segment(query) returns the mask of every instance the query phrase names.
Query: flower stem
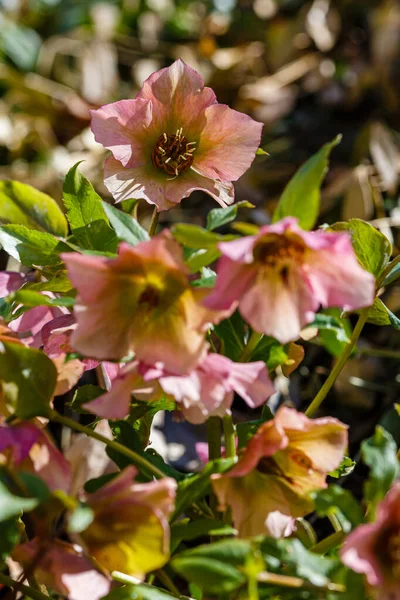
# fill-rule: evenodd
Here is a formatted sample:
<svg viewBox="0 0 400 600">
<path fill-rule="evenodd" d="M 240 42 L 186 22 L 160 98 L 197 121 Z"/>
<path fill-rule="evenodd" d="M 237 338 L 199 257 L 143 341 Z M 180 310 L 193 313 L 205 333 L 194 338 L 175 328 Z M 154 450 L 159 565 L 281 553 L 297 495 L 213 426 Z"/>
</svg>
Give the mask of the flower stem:
<svg viewBox="0 0 400 600">
<path fill-rule="evenodd" d="M 318 409 L 337 379 L 354 348 L 368 317 L 369 308 L 365 308 L 361 312 L 349 342 L 334 366 L 329 376 L 305 412 L 305 416 L 312 417 Z"/>
<path fill-rule="evenodd" d="M 346 591 L 346 587 L 340 584 L 330 583 L 323 585 L 315 585 L 298 577 L 290 576 L 267 572 L 262 572 L 258 574 L 258 582 L 290 588 L 301 588 L 311 590 L 329 590 L 329 591 L 342 593 Z"/>
<path fill-rule="evenodd" d="M 223 427 L 225 443 L 225 454 L 226 458 L 236 457 L 236 435 L 232 417 L 231 415 L 225 415 L 223 418 Z"/>
<path fill-rule="evenodd" d="M 171 593 L 178 598 L 179 598 L 181 594 L 170 577 L 163 569 L 160 569 L 154 572 L 156 576 L 165 587 Z"/>
<path fill-rule="evenodd" d="M 314 553 L 323 555 L 327 554 L 330 550 L 335 548 L 340 545 L 346 536 L 345 532 L 342 529 L 341 531 L 337 531 L 333 533 L 310 548 L 308 549 Z"/>
<path fill-rule="evenodd" d="M 208 445 L 209 453 L 209 461 L 221 458 L 221 421 L 219 417 L 210 417 L 207 422 Z"/>
<path fill-rule="evenodd" d="M 249 358 L 258 345 L 262 338 L 263 338 L 264 334 L 253 331 L 248 341 L 239 358 L 239 362 L 246 362 Z"/>
<path fill-rule="evenodd" d="M 163 472 L 139 454 L 121 444 L 115 440 L 111 440 L 93 430 L 89 427 L 85 426 L 70 418 L 59 414 L 56 410 L 49 409 L 48 418 L 53 421 L 57 422 L 76 431 L 83 433 L 103 443 L 109 447 L 130 459 L 134 465 L 156 478 L 160 479 L 165 476 Z"/>
<path fill-rule="evenodd" d="M 148 232 L 150 237 L 152 237 L 155 235 L 158 223 L 159 214 L 156 206 L 155 206 L 153 211 L 149 228 Z"/>
<path fill-rule="evenodd" d="M 38 590 L 14 580 L 10 577 L 4 574 L 0 574 L 0 583 L 16 591 L 20 592 L 24 595 L 34 600 L 49 600 L 49 597 L 44 594 Z"/>
</svg>

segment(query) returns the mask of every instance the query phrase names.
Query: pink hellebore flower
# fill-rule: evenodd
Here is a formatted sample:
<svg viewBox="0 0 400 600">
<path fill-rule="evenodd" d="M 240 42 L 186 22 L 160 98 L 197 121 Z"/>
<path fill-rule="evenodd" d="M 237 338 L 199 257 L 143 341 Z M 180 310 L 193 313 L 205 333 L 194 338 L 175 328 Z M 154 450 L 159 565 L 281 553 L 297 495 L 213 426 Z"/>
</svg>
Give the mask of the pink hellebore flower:
<svg viewBox="0 0 400 600">
<path fill-rule="evenodd" d="M 78 326 L 71 338 L 71 345 L 84 355 L 102 359 L 120 359 L 133 350 L 138 359 L 149 363 L 162 362 L 165 369 L 178 373 L 185 372 L 193 368 L 206 351 L 205 333 L 211 322 L 216 323 L 224 316 L 223 312 L 210 311 L 201 305 L 207 290 L 191 287 L 180 247 L 167 230 L 147 242 L 141 242 L 134 248 L 123 242 L 119 247 L 119 256 L 114 259 L 69 253 L 63 255 L 71 281 L 79 293 L 75 307 L 75 314 Z"/>
<path fill-rule="evenodd" d="M 225 510 L 228 504 L 232 508 L 233 520 L 241 538 L 262 534 L 278 537 L 291 531 L 294 518 L 301 517 L 312 511 L 313 505 L 309 497 L 311 491 L 326 488 L 326 475 L 340 465 L 347 443 L 347 426 L 333 418 L 308 419 L 305 415 L 287 407 L 281 407 L 277 412 L 275 418 L 261 425 L 255 435 L 251 438 L 235 466 L 225 474 L 212 476 L 212 484 L 219 501 L 221 510 Z"/>
<path fill-rule="evenodd" d="M 32 423 L 22 422 L 15 425 L 0 424 L 0 451 L 6 460 L 11 463 L 13 468 L 18 468 L 18 470 L 32 472 L 43 480 L 52 491 L 61 490 L 68 493 L 70 488 L 72 477 L 70 466 L 68 462 L 43 431 Z"/>
<path fill-rule="evenodd" d="M 94 557 L 99 565 L 110 572 L 116 570 L 141 579 L 149 572 L 162 567 L 169 559 L 169 529 L 168 518 L 173 511 L 176 489 L 176 481 L 167 477 L 160 480 L 146 483 L 136 483 L 132 480 L 137 474 L 136 467 L 129 466 L 110 482 L 94 493 L 87 496 L 87 503 L 94 512 L 94 520 L 81 535 L 82 541 L 89 554 Z"/>
<path fill-rule="evenodd" d="M 358 526 L 347 538 L 341 550 L 341 558 L 344 564 L 356 572 L 365 574 L 368 584 L 375 590 L 378 600 L 400 600 L 400 483 L 396 483 L 391 489 L 384 500 L 379 504 L 376 522 Z"/>
<path fill-rule="evenodd" d="M 27 543 L 17 546 L 13 552 L 13 558 L 22 564 L 30 573 L 30 567 L 34 564 L 34 574 L 38 582 L 43 584 L 71 600 L 99 600 L 110 592 L 111 581 L 95 567 L 93 563 L 84 555 L 79 547 L 58 540 L 50 541 L 35 538 Z"/>
<path fill-rule="evenodd" d="M 364 270 L 358 263 L 351 244 L 351 239 L 347 234 L 322 231 L 306 232 L 299 228 L 296 219 L 288 217 L 275 224 L 262 227 L 256 235 L 218 244 L 222 254 L 218 267 L 217 284 L 205 302 L 206 307 L 217 309 L 233 309 L 238 306 L 240 312 L 255 331 L 269 335 L 284 343 L 298 338 L 300 330 L 313 320 L 318 307 L 338 306 L 347 311 L 372 305 L 375 294 L 375 283 L 373 275 Z"/>
<path fill-rule="evenodd" d="M 156 365 L 152 366 L 136 362 L 126 366 L 114 381 L 111 391 L 85 405 L 86 409 L 99 416 L 110 418 L 122 418 L 129 414 L 132 392 L 137 400 L 153 401 L 165 395 L 173 399 L 179 404 L 186 419 L 195 424 L 205 422 L 209 416 L 223 416 L 230 412 L 234 392 L 238 393 L 252 409 L 264 403 L 275 391 L 264 362 L 260 361 L 251 363 L 235 363 L 221 355 L 210 353 L 188 375 L 177 375 L 169 373 Z"/>
<path fill-rule="evenodd" d="M 152 74 L 144 83 L 136 98 L 132 100 L 122 100 L 91 111 L 93 132 L 96 140 L 111 151 L 113 155 L 105 162 L 105 184 L 117 202 L 130 198 L 144 199 L 151 204 L 155 204 L 159 211 L 169 209 L 196 190 L 202 190 L 212 196 L 222 207 L 234 201 L 234 190 L 231 182 L 236 180 L 250 167 L 260 142 L 262 125 L 249 117 L 217 102 L 214 92 L 205 86 L 200 75 L 180 59 L 169 67 Z"/>
</svg>

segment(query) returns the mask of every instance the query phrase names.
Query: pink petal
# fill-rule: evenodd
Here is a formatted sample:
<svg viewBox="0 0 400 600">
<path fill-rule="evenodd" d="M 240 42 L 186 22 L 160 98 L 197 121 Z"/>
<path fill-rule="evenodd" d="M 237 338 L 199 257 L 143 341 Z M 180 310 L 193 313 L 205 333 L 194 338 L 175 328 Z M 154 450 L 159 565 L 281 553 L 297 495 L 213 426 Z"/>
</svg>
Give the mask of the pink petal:
<svg viewBox="0 0 400 600">
<path fill-rule="evenodd" d="M 6 297 L 8 295 L 12 292 L 18 290 L 22 285 L 24 281 L 24 277 L 20 273 L 8 271 L 0 272 L 0 298 Z"/>
<path fill-rule="evenodd" d="M 233 389 L 251 408 L 255 408 L 263 404 L 276 391 L 270 379 L 265 363 L 260 361 L 249 363 L 232 363 L 231 372 L 229 379 L 229 383 Z"/>
<path fill-rule="evenodd" d="M 376 586 L 383 584 L 384 578 L 382 568 L 379 564 L 379 558 L 376 554 L 375 547 L 377 544 L 377 537 L 379 534 L 379 530 L 376 524 L 369 524 L 365 525 L 361 525 L 354 530 L 347 538 L 341 550 L 340 556 L 343 563 L 357 573 L 365 573 L 369 585 Z"/>
<path fill-rule="evenodd" d="M 204 305 L 210 309 L 219 310 L 229 310 L 234 311 L 240 300 L 253 284 L 257 275 L 257 270 L 251 265 L 247 265 L 232 261 L 230 258 L 223 256 L 218 263 L 216 284 L 209 295 L 204 299 Z"/>
<path fill-rule="evenodd" d="M 195 151 L 194 168 L 200 173 L 210 178 L 226 181 L 236 181 L 250 167 L 260 143 L 263 124 L 255 121 L 247 115 L 238 112 L 225 105 L 215 104 L 205 110 L 206 122 L 201 132 L 199 144 Z"/>
<path fill-rule="evenodd" d="M 113 156 L 125 166 L 137 167 L 144 164 L 148 161 L 146 139 L 147 130 L 152 120 L 152 104 L 148 100 L 142 99 L 123 100 L 106 105 L 96 110 L 90 111 L 92 120 L 91 127 L 96 140 L 112 152 Z"/>
<path fill-rule="evenodd" d="M 30 423 L 26 422 L 24 423 L 20 423 L 14 426 L 10 426 L 5 424 L 1 424 L 0 429 L 0 453 L 11 448 L 12 459 L 15 464 L 19 464 L 26 458 L 29 456 L 29 452 L 31 448 L 37 441 L 41 434 L 41 429 Z"/>
<path fill-rule="evenodd" d="M 188 197 L 194 190 L 201 190 L 213 197 L 221 206 L 225 207 L 234 201 L 234 193 L 233 186 L 227 182 L 214 181 L 197 173 L 191 168 L 174 179 L 169 178 L 166 174 L 154 167 L 151 162 L 145 165 L 134 168 L 126 168 L 111 156 L 105 161 L 105 185 L 117 203 L 127 199 L 144 199 L 150 204 L 156 205 L 159 211 L 168 209 L 176 205 L 184 198 Z"/>
</svg>

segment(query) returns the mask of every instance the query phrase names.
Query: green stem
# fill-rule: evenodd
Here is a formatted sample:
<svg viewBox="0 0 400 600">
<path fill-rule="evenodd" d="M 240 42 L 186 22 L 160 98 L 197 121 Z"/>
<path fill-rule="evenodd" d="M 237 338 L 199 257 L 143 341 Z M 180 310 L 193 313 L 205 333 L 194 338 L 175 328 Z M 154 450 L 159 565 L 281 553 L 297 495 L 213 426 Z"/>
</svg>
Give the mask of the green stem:
<svg viewBox="0 0 400 600">
<path fill-rule="evenodd" d="M 248 341 L 239 358 L 239 362 L 245 362 L 249 359 L 251 355 L 258 345 L 264 335 L 264 334 L 253 331 Z"/>
<path fill-rule="evenodd" d="M 305 412 L 305 416 L 312 417 L 318 409 L 337 379 L 355 346 L 368 317 L 369 307 L 361 311 L 357 322 L 349 342 L 341 355 L 338 359 L 327 379 Z"/>
<path fill-rule="evenodd" d="M 149 228 L 148 232 L 150 237 L 152 237 L 155 235 L 158 223 L 159 214 L 156 206 L 155 206 L 153 211 Z"/>
<path fill-rule="evenodd" d="M 236 457 L 236 435 L 232 417 L 231 415 L 225 415 L 223 418 L 223 427 L 225 443 L 225 454 L 226 458 Z"/>
<path fill-rule="evenodd" d="M 171 593 L 178 598 L 179 598 L 181 594 L 170 577 L 163 569 L 160 569 L 155 572 L 156 576 L 165 587 Z"/>
<path fill-rule="evenodd" d="M 38 590 L 23 584 L 14 580 L 10 577 L 4 574 L 0 574 L 0 584 L 4 584 L 5 586 L 9 587 L 15 591 L 17 591 L 34 600 L 49 600 L 49 597 L 44 594 Z"/>
<path fill-rule="evenodd" d="M 209 461 L 221 458 L 221 421 L 219 417 L 210 417 L 207 422 L 208 445 L 209 451 Z"/>
<path fill-rule="evenodd" d="M 346 536 L 345 532 L 342 530 L 333 533 L 310 548 L 309 550 L 314 553 L 324 555 L 328 553 L 331 550 L 339 546 L 343 541 Z"/>
<path fill-rule="evenodd" d="M 396 350 L 376 348 L 362 347 L 357 347 L 355 351 L 357 355 L 361 355 L 386 358 L 400 359 L 400 351 Z"/>
<path fill-rule="evenodd" d="M 97 440 L 128 458 L 139 468 L 158 479 L 165 477 L 164 473 L 139 454 L 121 444 L 115 440 L 111 440 L 100 434 L 88 427 L 83 425 L 68 417 L 61 415 L 54 410 L 50 409 L 49 411 L 48 418 L 53 421 L 57 422 L 69 428 L 84 434 Z"/>
</svg>

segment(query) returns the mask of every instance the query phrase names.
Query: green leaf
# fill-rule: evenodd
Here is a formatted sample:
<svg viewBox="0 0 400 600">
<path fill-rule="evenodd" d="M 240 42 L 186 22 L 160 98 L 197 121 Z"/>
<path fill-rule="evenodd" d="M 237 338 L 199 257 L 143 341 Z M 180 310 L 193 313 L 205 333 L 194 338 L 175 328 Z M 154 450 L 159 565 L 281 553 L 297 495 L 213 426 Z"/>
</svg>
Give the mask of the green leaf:
<svg viewBox="0 0 400 600">
<path fill-rule="evenodd" d="M 68 518 L 68 533 L 79 533 L 85 530 L 92 522 L 94 518 L 94 513 L 92 509 L 88 506 L 82 503 L 80 503 L 73 511 Z"/>
<path fill-rule="evenodd" d="M 16 181 L 8 180 L 0 181 L 0 224 L 16 224 L 23 225 L 36 230 L 43 231 L 62 237 L 68 236 L 68 224 L 62 211 L 55 200 L 29 185 Z"/>
<path fill-rule="evenodd" d="M 102 202 L 103 208 L 119 240 L 124 241 L 134 246 L 143 241 L 148 241 L 150 238 L 147 232 L 138 222 L 138 221 L 128 214 L 103 201 Z"/>
<path fill-rule="evenodd" d="M 264 150 L 260 147 L 259 147 L 256 152 L 256 155 L 263 155 L 267 156 L 270 154 Z"/>
<path fill-rule="evenodd" d="M 319 517 L 324 517 L 329 515 L 336 514 L 339 510 L 344 519 L 340 520 L 346 532 L 359 525 L 364 521 L 363 513 L 359 503 L 349 491 L 335 484 L 330 484 L 328 488 L 310 493 L 315 505 L 315 509 Z"/>
<path fill-rule="evenodd" d="M 240 422 L 236 425 L 236 429 L 238 440 L 238 448 L 240 449 L 246 447 L 249 440 L 254 436 L 258 429 L 265 421 L 261 419 L 247 422 Z"/>
<path fill-rule="evenodd" d="M 70 404 L 71 408 L 75 411 L 81 413 L 88 413 L 81 407 L 85 404 L 90 402 L 105 393 L 105 390 L 101 388 L 91 384 L 87 384 L 80 387 L 75 391 L 74 395 Z"/>
<path fill-rule="evenodd" d="M 176 240 L 180 243 L 189 248 L 198 249 L 215 249 L 217 244 L 222 241 L 230 241 L 235 239 L 239 236 L 233 235 L 221 235 L 191 224 L 178 224 L 173 227 L 171 231 Z"/>
<path fill-rule="evenodd" d="M 245 325 L 243 320 L 238 311 L 235 311 L 231 317 L 222 321 L 214 327 L 214 332 L 221 341 L 222 343 L 221 353 L 234 361 L 237 361 L 242 353 L 245 345 Z"/>
<path fill-rule="evenodd" d="M 39 306 L 74 306 L 75 298 L 66 296 L 55 298 L 50 298 L 36 291 L 24 288 L 10 294 L 6 299 L 8 301 L 13 301 L 23 305 L 28 308 Z"/>
<path fill-rule="evenodd" d="M 191 286 L 194 287 L 210 288 L 214 287 L 216 280 L 217 275 L 213 270 L 207 267 L 201 268 L 201 276 L 197 279 L 191 281 Z"/>
<path fill-rule="evenodd" d="M 125 585 L 122 587 L 116 587 L 108 594 L 102 600 L 176 600 L 176 596 L 172 596 L 168 593 L 153 586 L 145 584 L 141 584 L 139 585 Z"/>
<path fill-rule="evenodd" d="M 201 519 L 190 522 L 187 518 L 182 521 L 178 522 L 171 527 L 171 553 L 177 548 L 181 541 L 189 541 L 201 537 L 217 535 L 219 536 L 226 535 L 233 536 L 236 532 L 236 530 L 229 526 L 228 526 L 222 521 L 215 519 Z"/>
<path fill-rule="evenodd" d="M 206 229 L 211 231 L 219 227 L 232 221 L 236 218 L 239 208 L 254 208 L 254 205 L 247 201 L 241 201 L 233 205 L 225 208 L 217 208 L 213 209 L 208 213 L 207 218 L 207 222 Z"/>
<path fill-rule="evenodd" d="M 57 377 L 57 371 L 52 361 L 41 351 L 29 348 L 17 343 L 2 341 L 0 345 L 0 382 L 8 405 L 12 407 L 16 415 L 22 419 L 28 419 L 38 416 L 46 416 L 55 388 Z"/>
<path fill-rule="evenodd" d="M 208 249 L 202 249 L 194 250 L 185 261 L 185 263 L 191 273 L 196 273 L 203 268 L 216 261 L 219 257 L 221 253 L 216 246 Z"/>
<path fill-rule="evenodd" d="M 4 562 L 6 558 L 10 555 L 14 547 L 19 543 L 21 535 L 22 528 L 17 517 L 13 517 L 11 518 L 0 522 L 0 565 Z"/>
<path fill-rule="evenodd" d="M 345 456 L 342 461 L 338 468 L 333 471 L 329 473 L 329 476 L 335 478 L 340 478 L 344 476 L 346 476 L 352 473 L 356 465 L 356 462 L 354 461 L 349 457 Z"/>
<path fill-rule="evenodd" d="M 302 228 L 307 230 L 312 229 L 316 222 L 319 213 L 320 201 L 320 187 L 328 167 L 328 160 L 330 153 L 334 147 L 338 145 L 341 140 L 340 134 L 330 142 L 326 144 L 315 154 L 300 168 L 289 182 L 284 190 L 277 207 L 273 216 L 273 223 L 285 217 L 290 216 L 297 217 Z"/>
<path fill-rule="evenodd" d="M 4 482 L 4 476 L 1 474 L 0 485 L 0 522 L 6 521 L 14 517 L 20 516 L 21 513 L 30 511 L 36 508 L 40 502 L 38 498 L 26 498 L 14 495 L 9 490 L 7 486 Z"/>
<path fill-rule="evenodd" d="M 79 162 L 70 169 L 66 176 L 63 188 L 63 199 L 72 233 L 78 244 L 87 249 L 110 252 L 115 252 L 117 245 L 117 238 L 109 223 L 108 219 L 103 207 L 101 198 L 94 190 L 91 184 L 78 170 Z"/>
<path fill-rule="evenodd" d="M 64 293 L 72 290 L 73 288 L 72 284 L 67 275 L 67 271 L 61 270 L 54 274 L 51 278 L 46 281 L 39 282 L 35 283 L 29 283 L 24 286 L 24 290 L 28 289 L 32 291 L 48 291 L 58 293 Z"/>
<path fill-rule="evenodd" d="M 368 316 L 368 322 L 377 325 L 381 326 L 390 325 L 399 331 L 400 327 L 400 319 L 384 304 L 380 298 L 375 298 L 373 306 L 369 309 Z"/>
<path fill-rule="evenodd" d="M 347 222 L 337 222 L 329 228 L 335 231 L 347 231 L 351 234 L 353 247 L 359 261 L 364 268 L 375 276 L 378 281 L 389 262 L 392 251 L 392 247 L 390 241 L 380 232 L 370 224 L 360 219 L 351 219 Z"/>
<path fill-rule="evenodd" d="M 394 281 L 399 277 L 400 277 L 400 263 L 397 262 L 387 275 L 382 285 L 386 286 L 393 282 Z"/>
<path fill-rule="evenodd" d="M 283 346 L 274 338 L 267 336 L 263 336 L 263 337 L 250 356 L 248 360 L 251 361 L 256 361 L 261 360 L 265 362 L 269 370 L 270 371 L 274 371 L 277 367 L 286 363 L 289 357 L 288 349 L 288 345 Z"/>
<path fill-rule="evenodd" d="M 383 499 L 389 489 L 400 473 L 399 462 L 397 456 L 397 446 L 392 436 L 386 430 L 377 425 L 374 435 L 361 443 L 361 453 L 363 461 L 370 467 L 369 477 L 365 484 L 364 489 L 365 499 L 374 506 Z"/>
<path fill-rule="evenodd" d="M 348 319 L 344 319 L 340 318 L 340 310 L 336 309 L 328 309 L 325 314 L 321 313 L 316 315 L 313 323 L 308 326 L 318 328 L 318 340 L 332 355 L 339 356 L 350 341 L 351 329 L 351 325 Z"/>
<path fill-rule="evenodd" d="M 59 265 L 61 261 L 59 254 L 65 251 L 70 251 L 70 248 L 67 244 L 48 233 L 35 230 L 22 225 L 5 225 L 0 228 L 0 244 L 8 254 L 24 265 L 29 267 L 38 266 Z"/>
</svg>

